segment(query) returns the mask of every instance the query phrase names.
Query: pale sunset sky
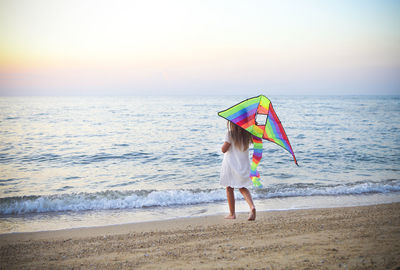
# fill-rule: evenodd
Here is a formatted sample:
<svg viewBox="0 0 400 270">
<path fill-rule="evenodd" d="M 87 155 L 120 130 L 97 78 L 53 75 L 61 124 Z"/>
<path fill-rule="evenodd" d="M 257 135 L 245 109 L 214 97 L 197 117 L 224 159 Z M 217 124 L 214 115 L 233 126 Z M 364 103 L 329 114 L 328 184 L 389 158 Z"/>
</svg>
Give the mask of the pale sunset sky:
<svg viewBox="0 0 400 270">
<path fill-rule="evenodd" d="M 109 0 L 0 0 L 0 95 L 90 95 L 207 94 L 400 94 L 400 0 L 275 0 L 256 1 L 160 0 L 127 1 Z"/>
</svg>

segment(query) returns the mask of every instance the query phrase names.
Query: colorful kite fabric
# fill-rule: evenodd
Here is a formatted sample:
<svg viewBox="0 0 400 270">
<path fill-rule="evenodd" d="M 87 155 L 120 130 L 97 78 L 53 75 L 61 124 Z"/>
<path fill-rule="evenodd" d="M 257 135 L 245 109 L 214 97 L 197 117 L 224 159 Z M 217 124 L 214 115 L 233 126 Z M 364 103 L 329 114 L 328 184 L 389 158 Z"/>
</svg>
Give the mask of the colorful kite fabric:
<svg viewBox="0 0 400 270">
<path fill-rule="evenodd" d="M 254 186 L 259 187 L 261 186 L 260 177 L 257 168 L 262 156 L 262 139 L 266 139 L 279 145 L 292 154 L 295 164 L 298 165 L 292 148 L 285 132 L 278 117 L 277 116 L 269 99 L 262 95 L 247 99 L 232 107 L 226 110 L 219 112 L 218 115 L 230 121 L 243 128 L 252 134 L 253 144 L 253 154 L 250 175 L 250 177 L 253 182 Z M 257 123 L 257 115 L 262 115 L 266 116 L 265 123 Z"/>
</svg>

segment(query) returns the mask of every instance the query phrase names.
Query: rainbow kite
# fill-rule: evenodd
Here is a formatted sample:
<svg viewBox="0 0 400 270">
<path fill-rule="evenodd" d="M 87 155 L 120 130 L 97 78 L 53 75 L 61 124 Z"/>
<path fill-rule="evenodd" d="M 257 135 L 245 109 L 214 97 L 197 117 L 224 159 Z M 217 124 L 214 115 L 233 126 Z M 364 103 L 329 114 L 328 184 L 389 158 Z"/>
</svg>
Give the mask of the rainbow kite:
<svg viewBox="0 0 400 270">
<path fill-rule="evenodd" d="M 262 157 L 262 139 L 266 139 L 279 145 L 292 154 L 295 164 L 298 165 L 292 148 L 282 125 L 273 108 L 272 104 L 268 98 L 260 94 L 259 96 L 247 99 L 225 110 L 218 113 L 218 115 L 230 121 L 243 128 L 252 134 L 253 144 L 253 154 L 250 175 L 250 177 L 253 182 L 254 186 L 258 187 L 262 186 L 260 180 L 260 176 L 257 170 L 257 167 Z M 259 120 L 264 116 L 263 120 Z"/>
</svg>

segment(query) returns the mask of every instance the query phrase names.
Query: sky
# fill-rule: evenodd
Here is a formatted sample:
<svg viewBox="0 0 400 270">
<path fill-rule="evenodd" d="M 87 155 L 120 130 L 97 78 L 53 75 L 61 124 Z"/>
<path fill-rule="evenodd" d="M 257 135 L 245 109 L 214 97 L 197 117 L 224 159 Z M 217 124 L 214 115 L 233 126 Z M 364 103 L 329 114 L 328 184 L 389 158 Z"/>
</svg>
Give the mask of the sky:
<svg viewBox="0 0 400 270">
<path fill-rule="evenodd" d="M 91 95 L 246 94 L 400 94 L 400 1 L 394 0 L 291 0 L 238 1 L 208 0 L 125 0 L 0 0 L 0 95 Z"/>
</svg>

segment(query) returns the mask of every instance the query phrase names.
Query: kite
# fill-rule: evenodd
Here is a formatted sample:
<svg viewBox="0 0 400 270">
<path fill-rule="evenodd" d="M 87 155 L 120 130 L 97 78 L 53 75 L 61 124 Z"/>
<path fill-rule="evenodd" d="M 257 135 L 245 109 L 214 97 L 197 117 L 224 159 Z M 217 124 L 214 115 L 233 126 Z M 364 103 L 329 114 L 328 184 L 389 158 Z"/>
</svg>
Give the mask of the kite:
<svg viewBox="0 0 400 270">
<path fill-rule="evenodd" d="M 290 143 L 281 123 L 273 108 L 271 101 L 263 95 L 259 95 L 259 96 L 247 99 L 225 110 L 218 113 L 218 115 L 235 124 L 243 128 L 252 134 L 253 146 L 253 154 L 250 172 L 250 177 L 255 187 L 261 187 L 260 176 L 257 170 L 258 165 L 262 157 L 263 144 L 262 139 L 270 141 L 279 145 L 289 152 L 293 157 L 295 164 L 298 165 L 297 161 Z"/>
</svg>

